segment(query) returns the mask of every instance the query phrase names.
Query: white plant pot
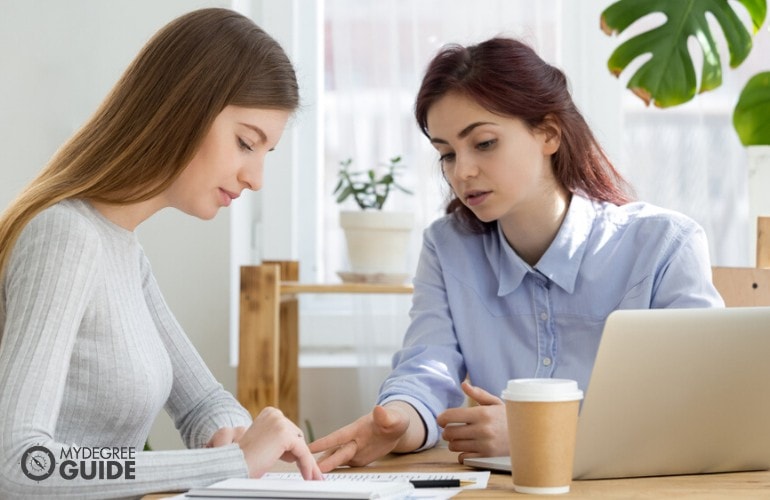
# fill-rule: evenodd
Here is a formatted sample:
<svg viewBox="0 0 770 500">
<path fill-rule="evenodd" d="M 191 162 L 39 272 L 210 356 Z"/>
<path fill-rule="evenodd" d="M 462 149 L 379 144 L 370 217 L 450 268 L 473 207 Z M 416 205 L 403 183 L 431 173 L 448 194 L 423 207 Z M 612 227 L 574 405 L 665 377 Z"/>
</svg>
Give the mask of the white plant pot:
<svg viewBox="0 0 770 500">
<path fill-rule="evenodd" d="M 407 253 L 411 232 L 414 225 L 414 215 L 410 212 L 370 211 L 341 211 L 340 216 L 340 224 L 345 233 L 350 267 L 350 271 L 358 275 L 389 275 L 393 276 L 402 275 L 407 272 Z"/>
</svg>

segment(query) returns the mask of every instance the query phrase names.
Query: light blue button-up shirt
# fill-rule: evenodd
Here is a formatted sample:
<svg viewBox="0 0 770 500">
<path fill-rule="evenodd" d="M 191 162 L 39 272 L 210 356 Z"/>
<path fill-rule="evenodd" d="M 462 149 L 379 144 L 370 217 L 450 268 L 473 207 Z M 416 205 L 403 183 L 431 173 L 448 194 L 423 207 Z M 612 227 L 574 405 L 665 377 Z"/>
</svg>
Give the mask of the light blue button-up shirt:
<svg viewBox="0 0 770 500">
<path fill-rule="evenodd" d="M 424 447 L 434 446 L 441 434 L 434 418 L 448 408 L 461 406 L 466 398 L 459 386 L 468 374 L 470 382 L 497 396 L 510 378 L 549 377 L 574 379 L 585 392 L 607 315 L 617 309 L 724 307 L 724 302 L 712 284 L 707 241 L 702 227 L 684 215 L 640 202 L 620 206 L 592 201 L 574 194 L 566 216 L 552 244 L 534 267 L 524 262 L 506 242 L 500 229 L 480 235 L 464 232 L 448 215 L 436 221 L 424 232 L 423 246 L 415 278 L 411 322 L 405 336 L 403 348 L 393 357 L 393 370 L 380 389 L 379 404 L 398 399 L 412 404 L 420 414 L 428 431 Z"/>
</svg>

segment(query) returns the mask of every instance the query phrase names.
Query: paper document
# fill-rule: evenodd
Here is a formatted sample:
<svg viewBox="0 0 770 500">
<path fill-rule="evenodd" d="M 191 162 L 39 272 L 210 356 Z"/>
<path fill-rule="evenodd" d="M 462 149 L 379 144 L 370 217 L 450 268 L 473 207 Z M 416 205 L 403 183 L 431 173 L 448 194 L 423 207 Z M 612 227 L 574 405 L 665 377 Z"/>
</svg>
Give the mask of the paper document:
<svg viewBox="0 0 770 500">
<path fill-rule="evenodd" d="M 304 499 L 329 498 L 352 499 L 386 499 L 433 500 L 448 499 L 465 489 L 485 489 L 490 475 L 489 471 L 474 471 L 472 472 L 414 472 L 392 473 L 330 473 L 324 475 L 325 481 L 304 481 L 299 472 L 281 472 L 267 473 L 260 479 L 230 479 L 213 484 L 205 488 L 196 488 L 183 495 L 175 496 L 170 500 L 194 500 L 232 498 L 281 498 Z M 460 488 L 413 488 L 409 480 L 444 480 L 456 479 L 468 484 Z"/>
<path fill-rule="evenodd" d="M 390 473 L 328 473 L 323 475 L 326 481 L 346 480 L 347 481 L 383 481 L 392 482 L 399 481 L 422 480 L 459 479 L 459 480 L 472 482 L 473 484 L 463 487 L 463 489 L 483 489 L 487 487 L 488 480 L 490 475 L 490 471 L 471 471 L 469 472 L 412 472 Z M 298 472 L 273 472 L 264 474 L 263 479 L 301 479 L 301 474 Z"/>
<path fill-rule="evenodd" d="M 353 481 L 365 481 L 404 482 L 412 480 L 429 480 L 458 479 L 464 482 L 470 482 L 471 484 L 458 488 L 419 488 L 410 493 L 406 498 L 410 500 L 443 500 L 451 498 L 466 489 L 485 489 L 490 475 L 490 471 L 473 471 L 469 472 L 412 472 L 390 473 L 329 473 L 324 475 L 326 482 L 332 482 L 340 480 Z M 268 473 L 263 477 L 274 479 L 282 478 L 287 479 L 301 479 L 301 475 L 297 472 L 284 472 L 282 473 Z"/>
<path fill-rule="evenodd" d="M 208 487 L 194 489 L 187 492 L 186 497 L 190 499 L 253 498 L 298 499 L 358 499 L 362 500 L 377 499 L 406 499 L 414 489 L 411 483 L 405 481 L 395 482 L 359 481 L 311 481 L 287 479 L 252 479 L 232 478 L 214 484 Z"/>
</svg>

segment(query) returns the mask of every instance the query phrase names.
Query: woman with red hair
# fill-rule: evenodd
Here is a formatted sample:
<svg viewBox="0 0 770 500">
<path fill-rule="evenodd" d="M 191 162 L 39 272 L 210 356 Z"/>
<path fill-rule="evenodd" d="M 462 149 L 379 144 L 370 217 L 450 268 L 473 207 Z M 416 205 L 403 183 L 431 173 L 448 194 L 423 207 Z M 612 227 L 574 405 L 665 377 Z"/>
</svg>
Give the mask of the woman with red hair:
<svg viewBox="0 0 770 500">
<path fill-rule="evenodd" d="M 393 357 L 393 370 L 382 386 L 376 408 L 369 414 L 311 444 L 311 452 L 326 451 L 318 462 L 324 472 L 343 464 L 363 465 L 391 452 L 410 452 L 432 447 L 443 437 L 460 458 L 509 454 L 504 406 L 498 396 L 509 379 L 526 377 L 574 379 L 586 391 L 605 320 L 616 309 L 723 307 L 723 301 L 711 283 L 708 247 L 703 229 L 687 216 L 633 200 L 630 187 L 612 165 L 571 98 L 565 75 L 518 40 L 495 38 L 473 46 L 447 46 L 431 61 L 416 100 L 416 120 L 437 151 L 443 174 L 452 190 L 446 216 L 434 222 L 424 233 L 423 247 L 414 283 L 412 319 L 401 350 Z M 466 397 L 478 404 L 463 405 Z"/>
</svg>

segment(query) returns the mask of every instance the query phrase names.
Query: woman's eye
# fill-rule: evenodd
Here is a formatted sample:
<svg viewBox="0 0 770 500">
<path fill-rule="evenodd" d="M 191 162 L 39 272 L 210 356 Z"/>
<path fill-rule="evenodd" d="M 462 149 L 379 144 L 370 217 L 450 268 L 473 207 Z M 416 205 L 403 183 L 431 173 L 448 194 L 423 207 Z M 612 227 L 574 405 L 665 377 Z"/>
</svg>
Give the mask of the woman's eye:
<svg viewBox="0 0 770 500">
<path fill-rule="evenodd" d="M 244 140 L 239 137 L 238 140 L 239 147 L 244 150 L 253 151 L 252 147 L 247 144 Z"/>
<path fill-rule="evenodd" d="M 455 153 L 447 153 L 439 156 L 439 163 L 443 165 L 443 164 L 448 163 L 453 161 L 455 157 Z"/>
<path fill-rule="evenodd" d="M 477 144 L 477 148 L 481 150 L 485 150 L 490 148 L 496 144 L 497 140 L 495 139 L 491 139 L 491 140 L 481 142 L 481 143 Z"/>
</svg>

